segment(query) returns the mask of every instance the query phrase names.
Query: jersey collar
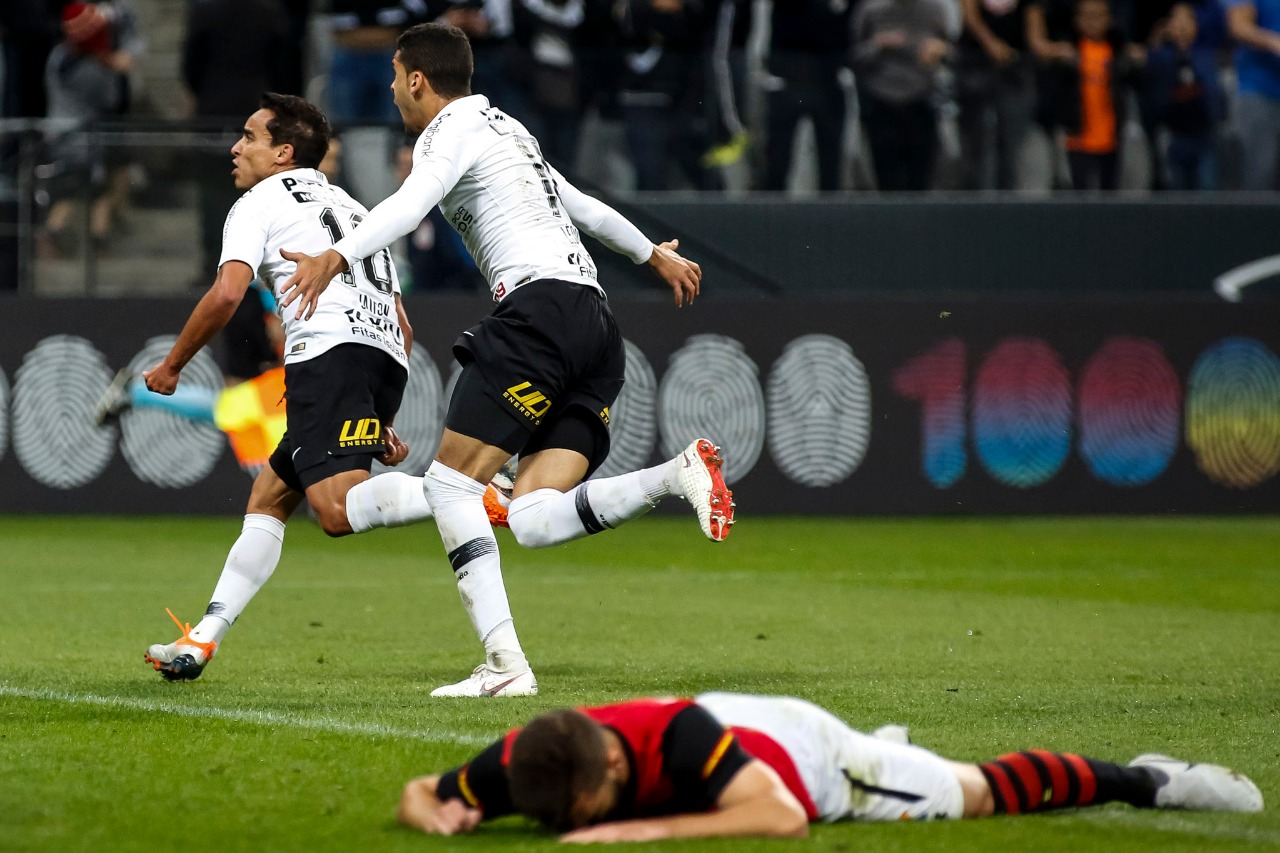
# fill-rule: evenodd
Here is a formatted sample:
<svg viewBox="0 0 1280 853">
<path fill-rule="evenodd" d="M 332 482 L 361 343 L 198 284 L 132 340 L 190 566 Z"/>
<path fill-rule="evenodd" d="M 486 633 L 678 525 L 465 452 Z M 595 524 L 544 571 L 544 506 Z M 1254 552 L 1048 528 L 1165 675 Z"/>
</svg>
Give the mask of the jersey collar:
<svg viewBox="0 0 1280 853">
<path fill-rule="evenodd" d="M 454 111 L 455 106 L 459 109 L 488 109 L 491 105 L 487 97 L 481 94 L 473 94 L 471 95 L 462 97 L 449 102 L 437 115 L 432 124 L 438 122 L 441 117 Z"/>
<path fill-rule="evenodd" d="M 263 180 L 254 187 L 263 186 L 273 181 L 280 182 L 287 178 L 297 179 L 328 184 L 328 178 L 316 168 L 300 167 L 279 172 Z"/>
</svg>

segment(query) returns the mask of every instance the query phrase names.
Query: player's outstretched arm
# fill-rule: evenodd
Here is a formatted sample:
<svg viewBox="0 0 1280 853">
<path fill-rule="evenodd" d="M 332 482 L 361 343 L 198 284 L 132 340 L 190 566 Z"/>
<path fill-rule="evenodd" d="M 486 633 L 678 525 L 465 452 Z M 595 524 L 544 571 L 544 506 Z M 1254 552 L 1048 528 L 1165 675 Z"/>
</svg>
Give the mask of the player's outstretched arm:
<svg viewBox="0 0 1280 853">
<path fill-rule="evenodd" d="M 712 812 L 606 823 L 572 832 L 561 837 L 561 841 L 573 843 L 589 843 L 656 840 L 671 838 L 712 837 L 808 837 L 808 818 L 803 806 L 788 789 L 774 770 L 758 760 L 752 760 L 736 773 L 717 800 L 717 810 Z"/>
<path fill-rule="evenodd" d="M 607 204 L 582 192 L 552 167 L 551 172 L 564 207 L 576 227 L 595 238 L 612 250 L 630 258 L 636 263 L 648 263 L 657 275 L 673 289 L 677 308 L 689 303 L 700 293 L 701 268 L 677 253 L 678 239 L 657 245 L 652 244 L 636 226 Z"/>
<path fill-rule="evenodd" d="M 460 800 L 452 799 L 443 801 L 436 795 L 440 777 L 436 775 L 413 779 L 405 786 L 397 815 L 398 820 L 402 825 L 431 834 L 450 835 L 472 832 L 482 818 L 482 811 L 470 807 Z"/>
<path fill-rule="evenodd" d="M 142 373 L 148 390 L 164 395 L 172 395 L 178 384 L 181 371 L 186 365 L 231 319 L 253 280 L 254 272 L 245 262 L 228 260 L 220 269 L 214 283 L 196 306 L 171 350 L 163 361 Z"/>
<path fill-rule="evenodd" d="M 297 268 L 281 289 L 282 309 L 301 299 L 295 314 L 299 319 L 309 319 L 314 313 L 320 295 L 336 275 L 347 270 L 358 261 L 376 254 L 415 229 L 443 197 L 446 190 L 443 180 L 428 168 L 414 169 L 397 191 L 370 210 L 356 228 L 336 243 L 333 248 L 316 257 L 281 249 L 281 256 L 298 264 Z"/>
</svg>

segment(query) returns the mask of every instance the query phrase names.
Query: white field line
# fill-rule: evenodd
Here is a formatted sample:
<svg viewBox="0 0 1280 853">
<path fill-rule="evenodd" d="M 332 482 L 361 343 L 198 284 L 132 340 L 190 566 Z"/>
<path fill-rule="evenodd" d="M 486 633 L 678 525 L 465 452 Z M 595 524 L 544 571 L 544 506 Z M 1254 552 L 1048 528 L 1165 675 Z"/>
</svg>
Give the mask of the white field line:
<svg viewBox="0 0 1280 853">
<path fill-rule="evenodd" d="M 28 689 L 0 684 L 0 696 L 77 705 L 85 705 L 203 719 L 215 719 L 254 725 L 295 728 L 347 734 L 469 745 L 488 745 L 494 738 L 446 730 L 402 728 L 367 722 L 353 722 L 322 716 L 304 716 L 276 711 L 195 706 L 180 703 L 41 689 Z"/>
<path fill-rule="evenodd" d="M 1280 846 L 1280 833 L 1269 829 L 1249 826 L 1201 825 L 1194 820 L 1193 813 L 1148 812 L 1143 810 L 1123 809 L 1107 809 L 1098 811 L 1077 812 L 1074 816 L 1080 819 L 1099 824 L 1118 824 L 1131 827 L 1137 827 L 1147 832 L 1226 841 L 1238 841 L 1266 845 L 1270 850 Z"/>
</svg>

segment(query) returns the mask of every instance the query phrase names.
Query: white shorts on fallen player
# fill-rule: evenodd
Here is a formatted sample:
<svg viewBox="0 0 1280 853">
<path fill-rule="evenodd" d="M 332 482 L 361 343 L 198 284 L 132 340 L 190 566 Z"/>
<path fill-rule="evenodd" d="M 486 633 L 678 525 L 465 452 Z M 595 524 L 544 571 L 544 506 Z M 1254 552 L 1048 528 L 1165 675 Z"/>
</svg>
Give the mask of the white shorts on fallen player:
<svg viewBox="0 0 1280 853">
<path fill-rule="evenodd" d="M 723 725 L 754 729 L 770 736 L 789 753 L 822 821 L 859 820 L 865 821 L 916 820 L 962 817 L 963 795 L 958 779 L 946 760 L 920 747 L 887 741 L 856 731 L 828 711 L 796 698 L 707 692 L 694 699 Z"/>
</svg>

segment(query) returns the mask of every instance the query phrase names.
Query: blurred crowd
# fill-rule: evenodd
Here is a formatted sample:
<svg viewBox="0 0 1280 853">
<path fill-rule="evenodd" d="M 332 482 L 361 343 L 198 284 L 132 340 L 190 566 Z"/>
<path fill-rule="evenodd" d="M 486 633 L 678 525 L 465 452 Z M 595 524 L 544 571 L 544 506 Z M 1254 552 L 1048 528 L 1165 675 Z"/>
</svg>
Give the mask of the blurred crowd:
<svg viewBox="0 0 1280 853">
<path fill-rule="evenodd" d="M 1280 150 L 1280 0 L 613 0 L 186 0 L 181 67 L 193 117 L 242 119 L 265 89 L 304 94 L 320 102 L 338 128 L 398 122 L 387 90 L 397 33 L 418 21 L 447 20 L 469 33 L 477 56 L 474 89 L 529 125 L 551 160 L 572 173 L 583 156 L 584 120 L 612 123 L 638 190 L 723 189 L 730 173 L 749 190 L 784 190 L 793 178 L 801 124 L 819 190 L 1007 189 L 1027 186 L 1027 143 L 1038 139 L 1051 187 L 1109 191 L 1120 186 L 1126 150 L 1143 152 L 1150 189 L 1275 188 Z M 2 0 L 3 115 L 91 120 L 125 115 L 135 108 L 136 59 L 147 43 L 134 8 L 148 0 Z M 95 234 L 109 227 L 114 189 L 110 163 L 99 164 L 102 207 L 93 213 Z M 206 197 L 211 216 L 227 202 L 212 189 Z M 50 232 L 62 226 L 51 212 Z"/>
</svg>

